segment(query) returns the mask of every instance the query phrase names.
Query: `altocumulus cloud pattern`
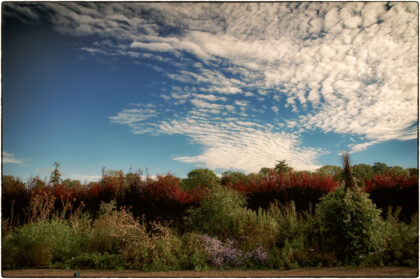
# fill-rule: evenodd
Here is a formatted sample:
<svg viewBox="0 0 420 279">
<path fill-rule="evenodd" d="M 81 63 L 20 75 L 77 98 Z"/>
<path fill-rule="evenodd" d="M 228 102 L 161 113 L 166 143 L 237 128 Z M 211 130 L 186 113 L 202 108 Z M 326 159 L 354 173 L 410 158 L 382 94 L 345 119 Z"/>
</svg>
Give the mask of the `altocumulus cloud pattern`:
<svg viewBox="0 0 420 279">
<path fill-rule="evenodd" d="M 233 168 L 249 172 L 258 171 L 261 166 L 272 165 L 278 158 L 286 158 L 290 164 L 298 169 L 314 169 L 318 167 L 317 158 L 329 150 L 302 145 L 301 134 L 310 131 L 350 135 L 358 139 L 348 146 L 351 152 L 359 152 L 375 144 L 390 140 L 408 140 L 417 138 L 418 3 L 406 2 L 288 3 L 100 3 L 45 2 L 41 3 L 7 3 L 7 12 L 26 21 L 37 21 L 46 16 L 58 32 L 73 36 L 96 36 L 97 40 L 84 46 L 83 50 L 94 55 L 131 57 L 134 62 L 145 63 L 156 71 L 160 72 L 173 82 L 170 91 L 158 94 L 146 103 L 127 104 L 126 108 L 109 117 L 110 122 L 127 126 L 133 134 L 178 134 L 187 136 L 193 142 L 203 146 L 202 152 L 195 156 L 177 156 L 173 159 L 214 169 Z"/>
</svg>

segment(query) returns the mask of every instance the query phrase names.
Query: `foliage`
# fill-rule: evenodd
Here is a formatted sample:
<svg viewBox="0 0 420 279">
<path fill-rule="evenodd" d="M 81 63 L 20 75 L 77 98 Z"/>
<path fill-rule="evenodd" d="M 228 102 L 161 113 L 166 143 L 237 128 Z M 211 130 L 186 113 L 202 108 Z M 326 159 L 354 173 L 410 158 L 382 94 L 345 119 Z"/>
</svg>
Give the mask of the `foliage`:
<svg viewBox="0 0 420 279">
<path fill-rule="evenodd" d="M 269 212 L 276 220 L 278 224 L 278 229 L 276 245 L 271 250 L 269 256 L 269 267 L 274 268 L 288 269 L 303 266 L 321 266 L 323 265 L 330 266 L 338 263 L 333 252 L 324 249 L 320 240 L 320 231 L 318 221 L 318 216 L 314 215 L 310 212 L 306 212 L 302 213 L 297 211 L 293 202 L 282 205 L 276 201 L 270 204 Z"/>
<path fill-rule="evenodd" d="M 361 264 L 365 261 L 366 257 L 376 254 L 382 253 L 384 248 L 384 225 L 380 216 L 380 212 L 371 201 L 366 193 L 351 190 L 341 186 L 334 191 L 327 194 L 317 206 L 318 213 L 320 217 L 321 227 L 323 234 L 323 239 L 330 249 L 336 251 L 338 258 L 346 263 L 353 264 Z"/>
<path fill-rule="evenodd" d="M 351 164 L 350 161 L 350 157 L 349 153 L 344 153 L 342 156 L 343 174 L 344 182 L 344 186 L 346 189 L 350 189 L 354 191 L 355 191 L 356 184 L 353 177 L 352 172 Z"/>
<path fill-rule="evenodd" d="M 194 270 L 198 271 L 200 270 L 204 270 L 208 268 L 207 259 L 205 251 L 205 247 L 200 234 L 194 233 L 186 233 L 181 236 L 182 246 L 182 253 L 180 259 L 180 263 L 179 267 L 183 270 Z"/>
<path fill-rule="evenodd" d="M 239 182 L 247 180 L 247 175 L 241 172 L 237 172 L 227 171 L 222 174 L 221 185 L 228 186 L 230 186 Z"/>
<path fill-rule="evenodd" d="M 101 203 L 101 205 L 98 218 L 94 221 L 91 235 L 89 243 L 89 250 L 103 253 L 107 252 L 111 254 L 123 249 L 125 245 L 133 235 L 138 237 L 146 235 L 146 231 L 144 227 L 139 225 L 132 215 L 123 208 L 117 212 L 114 201 L 110 203 Z"/>
<path fill-rule="evenodd" d="M 189 214 L 185 218 L 187 227 L 191 230 L 198 231 L 223 240 L 230 238 L 237 240 L 237 245 L 246 250 L 250 250 L 260 245 L 265 247 L 269 247 L 274 244 L 276 232 L 276 224 L 272 217 L 261 210 L 257 212 L 250 210 L 245 207 L 245 198 L 237 192 L 225 187 L 217 186 L 212 189 L 203 199 L 199 207 L 189 210 Z"/>
<path fill-rule="evenodd" d="M 14 232 L 3 239 L 2 256 L 3 268 L 16 268 L 32 266 L 40 267 L 47 266 L 56 261 L 63 261 L 77 255 L 83 245 L 83 239 L 78 238 L 69 225 L 63 220 L 54 219 L 46 221 L 45 220 L 31 224 L 27 224 L 15 230 Z"/>
<path fill-rule="evenodd" d="M 288 165 L 285 160 L 280 160 L 282 161 L 277 161 L 277 163 L 274 168 L 274 170 L 278 173 L 285 173 L 293 171 L 293 168 Z"/>
<path fill-rule="evenodd" d="M 115 210 L 115 203 L 106 204 L 101 204 L 100 216 L 95 221 L 93 228 L 92 235 L 89 241 L 90 245 L 88 250 L 95 252 L 114 254 L 122 254 L 131 267 L 146 270 L 165 270 L 179 267 L 182 248 L 182 241 L 173 233 L 171 229 L 158 223 L 151 223 L 151 232 L 148 231 L 145 224 L 138 221 L 128 212 L 122 207 L 119 211 Z"/>
<path fill-rule="evenodd" d="M 209 189 L 214 187 L 215 186 L 220 184 L 220 178 L 212 171 L 208 169 L 195 169 L 188 173 L 187 178 L 182 180 L 182 188 L 189 190 L 191 190 L 195 188 L 196 187 L 200 187 L 203 189 Z"/>
<path fill-rule="evenodd" d="M 41 221 L 46 221 L 51 215 L 53 211 L 54 207 L 54 203 L 56 199 L 49 190 L 44 188 L 40 189 L 34 189 L 31 193 L 31 197 L 27 211 L 28 221 L 29 223 L 33 223 Z"/>
<path fill-rule="evenodd" d="M 322 176 L 317 174 L 313 174 L 305 172 L 278 173 L 272 170 L 264 177 L 259 177 L 255 179 L 250 179 L 246 181 L 241 181 L 232 186 L 232 188 L 246 195 L 248 202 L 248 207 L 252 209 L 256 210 L 260 207 L 264 208 L 268 208 L 269 204 L 275 200 L 277 200 L 281 203 L 286 203 L 294 200 L 297 208 L 299 211 L 308 210 L 311 204 L 313 205 L 317 203 L 320 197 L 332 190 L 336 187 L 337 182 L 333 180 L 332 176 Z"/>
<path fill-rule="evenodd" d="M 366 164 L 358 164 L 352 166 L 352 173 L 356 180 L 359 185 L 364 186 L 365 181 L 369 179 L 372 179 L 373 175 L 373 170 L 371 166 Z"/>
<path fill-rule="evenodd" d="M 413 216 L 411 223 L 409 224 L 399 221 L 398 216 L 402 208 L 397 208 L 394 212 L 390 206 L 385 222 L 387 235 L 386 236 L 386 246 L 382 256 L 385 264 L 391 265 L 418 267 L 418 257 L 419 253 L 418 248 L 419 241 L 418 234 L 418 216 Z"/>
<path fill-rule="evenodd" d="M 70 259 L 69 259 L 62 263 L 58 263 L 53 266 L 54 268 L 77 269 L 85 268 L 96 269 L 113 269 L 120 270 L 131 267 L 122 255 L 110 254 L 106 252 L 104 254 L 100 253 L 90 253 L 84 252 Z"/>
<path fill-rule="evenodd" d="M 333 177 L 335 181 L 339 181 L 342 179 L 343 175 L 343 170 L 341 167 L 337 166 L 330 165 L 326 165 L 324 166 L 323 166 L 317 170 L 317 173 L 322 176 L 333 176 Z"/>
<path fill-rule="evenodd" d="M 66 179 L 62 181 L 62 185 L 66 188 L 73 189 L 77 191 L 80 191 L 82 187 L 82 185 L 80 181 L 79 180 L 75 180 L 67 178 L 68 179 Z"/>
<path fill-rule="evenodd" d="M 273 169 L 265 167 L 261 168 L 258 174 L 259 177 L 257 178 L 261 178 L 260 177 L 264 178 L 268 177 L 269 174 L 273 171 L 274 171 Z M 256 178 L 258 177 L 253 177 Z"/>
<path fill-rule="evenodd" d="M 369 193 L 372 200 L 383 212 L 385 217 L 389 206 L 402 208 L 399 218 L 400 218 L 406 222 L 410 221 L 412 215 L 418 213 L 419 199 L 418 180 L 418 176 L 410 176 L 400 175 L 393 173 L 386 174 L 375 174 L 371 180 L 367 180 L 365 184 L 365 192 Z"/>
<path fill-rule="evenodd" d="M 29 205 L 30 196 L 26 188 L 24 183 L 19 180 L 11 176 L 2 176 L 2 185 L 1 189 L 2 197 L 1 196 L 2 201 L 1 205 L 2 221 L 8 218 L 8 225 L 12 226 L 21 223 L 23 223 L 24 219 L 25 208 Z"/>
<path fill-rule="evenodd" d="M 218 268 L 222 268 L 226 266 L 234 267 L 238 267 L 243 266 L 248 263 L 264 264 L 267 260 L 269 254 L 260 246 L 249 252 L 244 252 L 240 249 L 234 247 L 233 241 L 229 239 L 224 243 L 216 238 L 209 237 L 208 235 L 202 235 L 201 239 L 204 243 L 207 257 L 208 260 L 212 266 Z"/>
<path fill-rule="evenodd" d="M 52 172 L 50 178 L 50 184 L 55 185 L 56 185 L 60 184 L 61 180 L 61 174 L 59 170 L 58 171 L 59 166 L 60 166 L 58 162 L 55 162 L 54 164 L 55 168 Z"/>
<path fill-rule="evenodd" d="M 387 164 L 379 162 L 375 162 L 373 165 L 372 169 L 373 169 L 374 174 L 384 174 L 388 172 L 389 168 L 387 165 Z"/>
<path fill-rule="evenodd" d="M 132 268 L 144 270 L 163 270 L 249 267 L 293 268 L 300 266 L 332 266 L 342 264 L 376 264 L 418 266 L 418 235 L 416 217 L 418 210 L 418 181 L 416 170 L 376 165 L 377 173 L 373 174 L 374 166 L 360 164 L 351 167 L 344 177 L 342 168 L 323 167 L 316 173 L 287 171 L 278 173 L 274 169 L 264 168 L 257 174 L 246 175 L 240 172 L 224 172 L 221 180 L 210 170 L 194 170 L 184 182 L 170 174 L 159 176 L 155 179 L 144 177 L 140 171 L 125 174 L 121 171 L 104 170 L 101 181 L 82 185 L 79 181 L 67 179 L 58 183 L 47 184 L 37 177 L 29 180 L 26 185 L 13 177 L 3 175 L 2 188 L 2 268 L 40 267 L 45 266 L 67 268 Z M 338 181 L 345 177 L 357 178 L 354 182 L 364 184 L 363 193 L 356 188 L 346 191 L 342 186 L 337 189 Z M 401 208 L 384 215 L 384 222 L 366 193 L 379 208 L 386 210 L 390 205 Z M 185 182 L 191 183 L 188 189 L 184 188 Z"/>
</svg>

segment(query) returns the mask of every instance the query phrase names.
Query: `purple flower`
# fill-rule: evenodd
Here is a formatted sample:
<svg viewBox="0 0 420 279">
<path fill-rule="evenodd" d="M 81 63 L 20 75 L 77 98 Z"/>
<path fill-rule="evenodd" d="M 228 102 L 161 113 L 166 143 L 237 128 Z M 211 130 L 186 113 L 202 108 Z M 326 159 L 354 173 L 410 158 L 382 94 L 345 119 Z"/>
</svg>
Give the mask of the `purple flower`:
<svg viewBox="0 0 420 279">
<path fill-rule="evenodd" d="M 245 253 L 241 250 L 236 248 L 233 246 L 234 242 L 233 240 L 229 239 L 224 243 L 216 238 L 213 238 L 207 235 L 202 235 L 202 240 L 205 244 L 205 248 L 208 260 L 213 266 L 218 268 L 222 267 L 226 265 L 238 267 L 244 265 L 245 261 L 251 260 L 255 261 L 259 263 L 263 263 L 267 261 L 268 253 L 264 251 L 261 245 L 251 252 Z"/>
</svg>

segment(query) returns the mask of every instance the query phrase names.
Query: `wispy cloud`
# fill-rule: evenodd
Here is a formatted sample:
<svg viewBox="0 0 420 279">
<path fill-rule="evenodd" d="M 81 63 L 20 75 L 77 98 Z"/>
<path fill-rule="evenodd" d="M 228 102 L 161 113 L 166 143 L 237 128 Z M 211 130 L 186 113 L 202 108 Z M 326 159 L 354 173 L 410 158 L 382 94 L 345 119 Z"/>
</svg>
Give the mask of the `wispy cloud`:
<svg viewBox="0 0 420 279">
<path fill-rule="evenodd" d="M 185 134 L 189 136 L 197 143 L 201 144 L 205 147 L 204 152 L 196 156 L 180 156 L 173 158 L 184 162 L 193 163 L 214 169 L 225 169 L 232 168 L 250 172 L 258 171 L 263 166 L 274 166 L 276 160 L 280 158 L 287 158 L 290 163 L 298 169 L 313 169 L 317 168 L 316 159 L 321 150 L 310 148 L 299 148 L 300 142 L 298 136 L 282 132 L 274 132 L 267 128 L 261 129 L 261 125 L 251 122 L 240 121 L 236 119 L 231 118 L 229 122 L 220 121 L 220 122 L 189 118 L 184 120 L 175 120 L 168 122 L 163 122 L 160 128 L 162 132 L 170 134 Z"/>
<path fill-rule="evenodd" d="M 4 163 L 22 164 L 24 163 L 24 160 L 22 159 L 18 159 L 15 154 L 4 151 L 2 153 L 3 158 L 2 159 L 3 164 Z"/>
<path fill-rule="evenodd" d="M 193 106 L 179 117 L 169 115 L 162 120 L 154 108 L 141 107 L 125 109 L 110 118 L 111 122 L 127 125 L 136 133 L 183 133 L 205 147 L 205 152 L 196 156 L 175 158 L 180 161 L 199 163 L 214 168 L 230 165 L 245 170 L 254 170 L 257 164 L 268 165 L 271 161 L 282 158 L 295 162 L 296 166 L 315 166 L 318 153 L 310 148 L 301 147 L 298 135 L 300 131 L 317 130 L 364 137 L 369 141 L 348 146 L 356 153 L 382 141 L 415 139 L 417 135 L 418 45 L 418 3 L 406 2 L 328 2 L 200 3 L 99 3 L 48 2 L 39 4 L 23 3 L 7 3 L 8 10 L 32 20 L 37 20 L 34 10 L 48 9 L 50 19 L 58 31 L 73 35 L 93 35 L 113 40 L 101 40 L 83 48 L 92 54 L 117 55 L 145 58 L 176 66 L 161 70 L 168 78 L 183 84 L 169 94 L 161 94 L 163 99 L 176 105 Z M 264 128 L 238 127 L 228 132 L 214 119 L 218 116 L 225 118 L 232 115 L 238 119 L 254 123 L 258 123 L 259 102 L 274 102 L 264 109 L 272 110 L 281 118 L 286 117 L 287 128 L 294 129 L 295 134 L 285 134 L 282 130 L 270 131 L 267 123 L 262 123 Z M 207 122 L 192 123 L 193 116 Z M 222 154 L 234 154 L 228 159 L 220 159 Z M 152 125 L 144 122 L 152 117 L 156 120 Z"/>
<path fill-rule="evenodd" d="M 146 108 L 141 105 L 137 105 L 141 107 L 137 108 L 125 109 L 120 112 L 115 116 L 112 116 L 108 118 L 114 123 L 123 124 L 132 124 L 144 121 L 144 120 L 158 116 L 158 112 L 155 110 L 151 108 Z"/>
<path fill-rule="evenodd" d="M 351 148 L 350 153 L 354 153 L 359 152 L 365 150 L 370 146 L 374 145 L 375 144 L 379 142 L 377 141 L 368 141 L 370 142 L 365 142 L 358 144 L 350 144 L 349 147 Z"/>
</svg>

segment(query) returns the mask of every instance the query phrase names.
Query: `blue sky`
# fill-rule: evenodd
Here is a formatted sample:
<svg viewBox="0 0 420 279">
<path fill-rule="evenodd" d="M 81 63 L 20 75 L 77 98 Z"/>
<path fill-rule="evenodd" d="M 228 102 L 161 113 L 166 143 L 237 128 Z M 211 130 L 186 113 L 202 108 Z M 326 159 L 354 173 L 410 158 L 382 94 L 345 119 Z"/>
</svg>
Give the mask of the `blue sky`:
<svg viewBox="0 0 420 279">
<path fill-rule="evenodd" d="M 172 173 L 182 178 L 194 168 L 205 167 L 220 173 L 226 170 L 238 170 L 246 173 L 257 172 L 262 167 L 274 167 L 276 160 L 285 160 L 297 170 L 314 170 L 325 164 L 340 165 L 339 153 L 345 150 L 351 152 L 353 164 L 378 162 L 406 167 L 417 167 L 418 143 L 418 4 L 413 2 L 386 2 L 260 3 L 145 3 L 46 2 L 36 3 L 3 2 L 2 9 L 2 137 L 3 172 L 26 179 L 32 176 L 48 177 L 55 161 L 60 162 L 64 177 L 86 180 L 99 179 L 101 169 L 148 169 L 150 175 Z"/>
</svg>

